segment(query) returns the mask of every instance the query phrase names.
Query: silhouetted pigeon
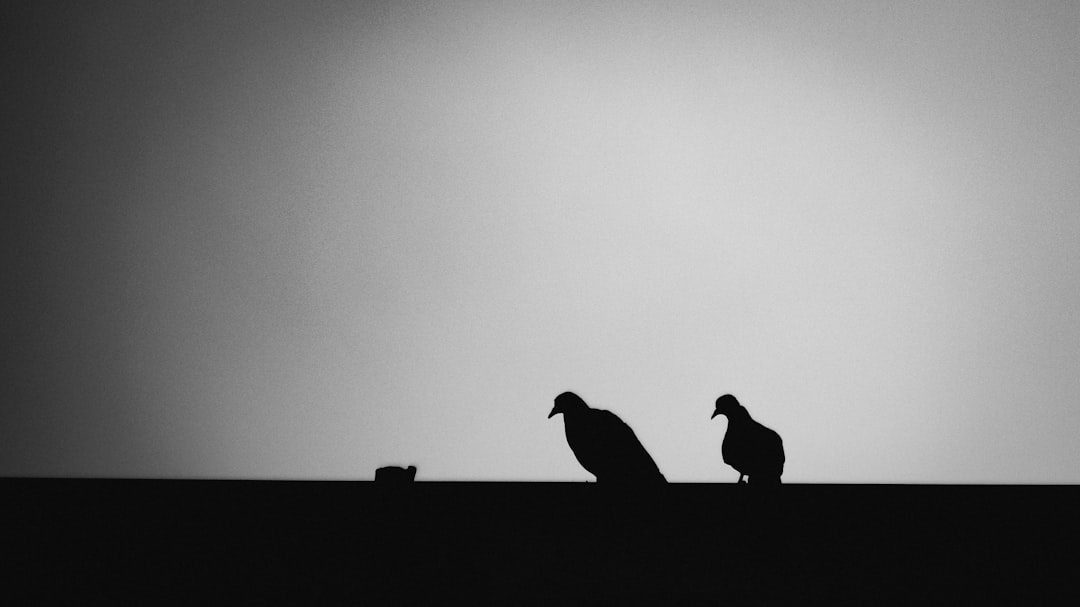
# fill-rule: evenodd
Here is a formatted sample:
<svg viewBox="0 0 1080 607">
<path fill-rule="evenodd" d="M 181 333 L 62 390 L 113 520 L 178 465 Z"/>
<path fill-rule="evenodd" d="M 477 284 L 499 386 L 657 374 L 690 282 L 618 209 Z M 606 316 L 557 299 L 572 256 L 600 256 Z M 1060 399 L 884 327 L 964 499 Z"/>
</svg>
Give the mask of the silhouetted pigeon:
<svg viewBox="0 0 1080 607">
<path fill-rule="evenodd" d="M 781 438 L 776 432 L 753 420 L 746 409 L 729 393 L 717 399 L 712 418 L 724 414 L 728 419 L 728 426 L 722 444 L 722 453 L 723 461 L 740 472 L 739 483 L 743 483 L 743 477 L 748 475 L 750 483 L 761 484 L 779 484 L 785 461 L 785 456 Z"/>
<path fill-rule="evenodd" d="M 388 466 L 377 468 L 375 476 L 375 480 L 379 482 L 404 483 L 413 482 L 417 470 L 416 466 L 411 465 L 406 468 L 395 466 Z"/>
<path fill-rule="evenodd" d="M 597 482 L 614 483 L 633 483 L 666 482 L 664 477 L 631 428 L 610 411 L 590 408 L 579 396 L 571 392 L 564 392 L 555 399 L 553 408 L 548 418 L 560 413 L 563 414 L 567 442 L 580 464 L 588 471 L 596 476 Z"/>
</svg>

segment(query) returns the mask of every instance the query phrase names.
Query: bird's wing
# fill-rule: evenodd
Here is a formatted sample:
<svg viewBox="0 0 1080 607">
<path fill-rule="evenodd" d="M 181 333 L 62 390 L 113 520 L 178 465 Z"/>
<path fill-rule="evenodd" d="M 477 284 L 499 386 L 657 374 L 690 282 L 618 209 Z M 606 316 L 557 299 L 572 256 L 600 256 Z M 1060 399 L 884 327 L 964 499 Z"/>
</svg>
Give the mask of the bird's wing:
<svg viewBox="0 0 1080 607">
<path fill-rule="evenodd" d="M 785 454 L 783 448 L 782 440 L 779 434 L 773 430 L 763 425 L 758 424 L 758 430 L 756 433 L 756 440 L 759 446 L 758 449 L 761 459 L 760 465 L 770 468 L 775 468 L 782 472 L 785 461 Z"/>
<path fill-rule="evenodd" d="M 785 456 L 783 448 L 782 440 L 779 434 L 773 430 L 761 425 L 763 431 L 762 442 L 767 445 L 770 459 L 782 465 L 785 461 Z"/>
<path fill-rule="evenodd" d="M 636 436 L 631 427 L 624 422 L 615 414 L 605 410 L 595 410 L 591 419 L 597 443 L 603 445 L 605 472 L 622 477 L 645 477 L 662 476 L 655 462 Z"/>
</svg>

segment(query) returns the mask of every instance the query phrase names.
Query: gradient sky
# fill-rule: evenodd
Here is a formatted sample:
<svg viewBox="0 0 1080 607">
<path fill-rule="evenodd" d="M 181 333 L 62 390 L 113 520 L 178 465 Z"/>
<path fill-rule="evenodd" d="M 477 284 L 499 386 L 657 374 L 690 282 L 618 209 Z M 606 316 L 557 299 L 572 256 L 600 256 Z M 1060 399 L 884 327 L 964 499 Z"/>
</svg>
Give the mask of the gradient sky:
<svg viewBox="0 0 1080 607">
<path fill-rule="evenodd" d="M 719 459 L 726 419 L 709 419 L 716 396 L 730 392 L 785 440 L 787 482 L 1076 483 L 1080 473 L 1080 2 L 761 2 L 713 3 L 414 3 L 250 2 L 10 3 L 4 8 L 2 155 L 3 372 L 0 475 L 370 479 L 380 464 L 418 465 L 418 480 L 586 480 L 565 442 L 561 418 L 545 419 L 555 396 L 566 389 L 628 421 L 670 481 L 734 481 L 738 474 Z"/>
</svg>

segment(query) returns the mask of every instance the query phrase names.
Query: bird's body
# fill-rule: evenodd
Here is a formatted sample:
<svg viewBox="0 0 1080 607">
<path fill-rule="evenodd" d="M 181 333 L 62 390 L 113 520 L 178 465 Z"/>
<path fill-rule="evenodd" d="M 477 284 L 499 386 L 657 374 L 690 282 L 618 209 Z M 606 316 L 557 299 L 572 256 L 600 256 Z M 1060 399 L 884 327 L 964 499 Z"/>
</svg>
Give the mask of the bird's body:
<svg viewBox="0 0 1080 607">
<path fill-rule="evenodd" d="M 728 426 L 722 443 L 721 452 L 724 462 L 737 470 L 740 474 L 739 483 L 745 477 L 749 477 L 749 482 L 756 484 L 779 484 L 785 461 L 785 456 L 781 437 L 776 432 L 752 419 L 748 412 L 733 396 L 726 395 L 718 399 L 713 417 L 719 414 L 727 416 Z"/>
<path fill-rule="evenodd" d="M 616 483 L 667 482 L 664 477 L 631 428 L 611 411 L 591 408 L 575 394 L 568 392 L 556 397 L 555 406 L 548 418 L 558 413 L 563 414 L 567 442 L 579 463 L 588 471 L 596 476 L 597 482 Z"/>
<path fill-rule="evenodd" d="M 411 465 L 406 468 L 395 466 L 385 466 L 376 469 L 375 480 L 378 482 L 401 483 L 414 481 L 417 469 L 415 465 Z"/>
</svg>

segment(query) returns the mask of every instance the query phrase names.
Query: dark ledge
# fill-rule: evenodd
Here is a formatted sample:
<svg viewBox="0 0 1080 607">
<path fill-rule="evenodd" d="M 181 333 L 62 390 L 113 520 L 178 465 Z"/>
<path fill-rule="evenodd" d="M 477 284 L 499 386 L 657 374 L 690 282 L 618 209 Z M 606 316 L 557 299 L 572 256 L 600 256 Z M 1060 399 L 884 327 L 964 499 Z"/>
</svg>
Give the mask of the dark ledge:
<svg viewBox="0 0 1080 607">
<path fill-rule="evenodd" d="M 1072 486 L 849 485 L 789 485 L 765 489 L 729 484 L 673 484 L 638 489 L 581 483 L 423 482 L 384 485 L 371 482 L 275 481 L 0 479 L 8 535 L 3 542 L 9 593 L 34 603 L 62 597 L 132 598 L 147 602 L 220 603 L 221 599 L 305 603 L 336 601 L 401 605 L 443 601 L 507 604 L 562 604 L 704 602 L 802 602 L 815 599 L 925 603 L 1046 596 L 1071 588 L 1076 566 L 1080 488 Z M 43 574 L 52 582 L 37 585 Z"/>
</svg>

